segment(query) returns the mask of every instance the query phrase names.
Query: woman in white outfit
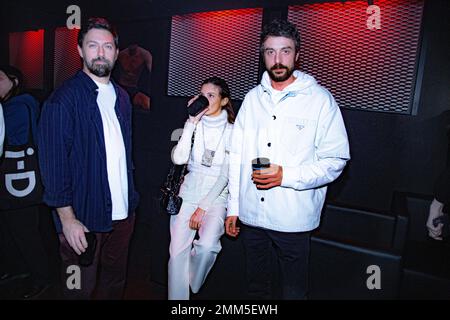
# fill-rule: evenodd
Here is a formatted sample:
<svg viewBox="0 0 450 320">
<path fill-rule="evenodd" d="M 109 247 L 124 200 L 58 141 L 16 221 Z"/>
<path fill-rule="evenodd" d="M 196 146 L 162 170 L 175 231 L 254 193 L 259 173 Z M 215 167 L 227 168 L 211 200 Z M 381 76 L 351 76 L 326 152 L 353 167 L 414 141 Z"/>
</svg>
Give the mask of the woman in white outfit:
<svg viewBox="0 0 450 320">
<path fill-rule="evenodd" d="M 235 117 L 231 103 L 230 92 L 227 84 L 222 78 L 212 77 L 203 82 L 201 88 L 201 95 L 205 96 L 209 102 L 208 108 L 195 117 L 189 116 L 180 139 L 172 154 L 172 159 L 175 164 L 183 164 L 188 163 L 188 172 L 180 189 L 180 195 L 183 201 L 179 214 L 171 217 L 170 225 L 171 241 L 169 250 L 170 256 L 168 267 L 168 299 L 173 300 L 189 300 L 189 286 L 193 293 L 197 293 L 203 284 L 221 249 L 220 239 L 224 232 L 224 221 L 226 214 L 226 210 L 228 175 L 228 150 L 229 140 Z M 198 95 L 189 101 L 188 106 L 198 97 Z M 191 141 L 194 134 L 194 142 L 191 152 Z M 198 231 L 199 236 L 198 240 L 193 240 Z"/>
</svg>

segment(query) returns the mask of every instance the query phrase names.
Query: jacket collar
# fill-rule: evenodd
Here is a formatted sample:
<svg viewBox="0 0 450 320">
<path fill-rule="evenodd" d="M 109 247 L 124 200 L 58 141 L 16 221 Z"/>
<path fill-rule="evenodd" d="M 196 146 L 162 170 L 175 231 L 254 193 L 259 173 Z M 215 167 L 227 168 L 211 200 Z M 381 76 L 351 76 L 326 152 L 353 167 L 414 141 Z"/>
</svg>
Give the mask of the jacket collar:
<svg viewBox="0 0 450 320">
<path fill-rule="evenodd" d="M 311 76 L 298 70 L 294 70 L 293 76 L 296 78 L 294 82 L 289 85 L 281 91 L 284 93 L 282 100 L 290 96 L 295 96 L 299 94 L 303 94 L 308 95 L 312 93 L 311 88 L 317 84 L 316 80 Z M 275 89 L 272 88 L 270 77 L 266 70 L 262 76 L 261 85 L 263 91 L 271 96 Z"/>
<path fill-rule="evenodd" d="M 82 70 L 79 70 L 76 75 L 76 78 L 80 80 L 87 88 L 89 91 L 97 93 L 96 91 L 98 88 L 97 84 Z M 118 86 L 112 78 L 110 78 L 111 83 L 112 83 L 116 93 L 117 97 L 119 96 L 119 90 Z"/>
</svg>

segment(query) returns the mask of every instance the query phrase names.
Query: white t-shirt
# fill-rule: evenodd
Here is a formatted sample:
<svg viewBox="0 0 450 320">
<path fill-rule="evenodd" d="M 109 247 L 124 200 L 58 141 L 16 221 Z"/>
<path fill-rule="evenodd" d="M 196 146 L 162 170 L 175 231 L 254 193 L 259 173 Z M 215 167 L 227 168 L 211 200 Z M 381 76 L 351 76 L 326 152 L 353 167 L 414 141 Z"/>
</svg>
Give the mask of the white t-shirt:
<svg viewBox="0 0 450 320">
<path fill-rule="evenodd" d="M 128 188 L 127 169 L 125 148 L 122 134 L 119 122 L 115 111 L 116 93 L 114 87 L 111 82 L 105 84 L 95 81 L 98 87 L 98 91 L 97 102 L 101 115 L 103 126 L 106 154 L 108 179 L 112 202 L 112 220 L 121 220 L 127 218 L 128 214 Z"/>
</svg>

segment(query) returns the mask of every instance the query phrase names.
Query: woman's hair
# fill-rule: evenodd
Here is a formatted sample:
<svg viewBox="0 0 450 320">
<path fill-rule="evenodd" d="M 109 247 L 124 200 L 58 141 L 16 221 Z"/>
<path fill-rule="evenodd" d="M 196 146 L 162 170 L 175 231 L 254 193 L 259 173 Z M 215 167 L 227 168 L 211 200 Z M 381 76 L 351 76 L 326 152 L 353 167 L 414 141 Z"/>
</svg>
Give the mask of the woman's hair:
<svg viewBox="0 0 450 320">
<path fill-rule="evenodd" d="M 11 88 L 7 94 L 2 98 L 0 100 L 5 101 L 11 98 L 20 94 L 22 90 L 23 78 L 22 72 L 18 69 L 12 66 L 8 65 L 2 65 L 4 66 L 0 66 L 0 71 L 2 71 L 10 80 L 13 84 Z"/>
<path fill-rule="evenodd" d="M 203 81 L 202 86 L 206 84 L 211 84 L 216 85 L 220 89 L 219 93 L 222 99 L 224 98 L 228 98 L 228 103 L 224 106 L 221 108 L 226 110 L 228 115 L 228 122 L 232 124 L 235 122 L 235 117 L 236 117 L 232 106 L 231 99 L 230 90 L 228 86 L 228 85 L 224 79 L 214 76 Z"/>
</svg>

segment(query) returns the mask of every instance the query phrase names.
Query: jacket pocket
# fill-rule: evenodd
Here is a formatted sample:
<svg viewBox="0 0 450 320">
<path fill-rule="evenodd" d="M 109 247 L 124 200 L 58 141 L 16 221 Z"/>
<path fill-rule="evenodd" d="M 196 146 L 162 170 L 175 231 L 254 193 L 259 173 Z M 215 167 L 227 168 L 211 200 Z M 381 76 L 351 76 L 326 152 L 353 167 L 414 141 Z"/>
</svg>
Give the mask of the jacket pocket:
<svg viewBox="0 0 450 320">
<path fill-rule="evenodd" d="M 291 117 L 286 117 L 283 122 L 284 126 L 282 132 L 281 138 L 281 142 L 284 147 L 286 151 L 293 155 L 296 155 L 301 152 L 308 152 L 314 145 L 314 140 L 317 121 L 303 118 Z"/>
</svg>

